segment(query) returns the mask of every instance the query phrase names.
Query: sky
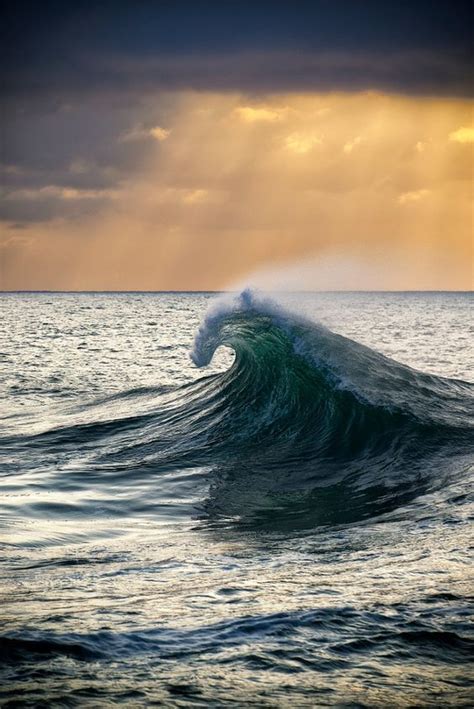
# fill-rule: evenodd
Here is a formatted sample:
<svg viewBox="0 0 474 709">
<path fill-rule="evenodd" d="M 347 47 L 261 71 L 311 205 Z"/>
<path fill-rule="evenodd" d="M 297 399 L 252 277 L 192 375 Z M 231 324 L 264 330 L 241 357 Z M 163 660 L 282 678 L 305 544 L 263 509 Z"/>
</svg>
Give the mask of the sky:
<svg viewBox="0 0 474 709">
<path fill-rule="evenodd" d="M 463 0 L 424 1 L 322 0 L 283 2 L 215 2 L 86 0 L 28 2 L 7 0 L 1 32 L 1 99 L 0 288 L 4 290 L 218 290 L 249 282 L 274 287 L 410 290 L 470 290 L 473 284 L 473 144 L 472 4 Z"/>
</svg>

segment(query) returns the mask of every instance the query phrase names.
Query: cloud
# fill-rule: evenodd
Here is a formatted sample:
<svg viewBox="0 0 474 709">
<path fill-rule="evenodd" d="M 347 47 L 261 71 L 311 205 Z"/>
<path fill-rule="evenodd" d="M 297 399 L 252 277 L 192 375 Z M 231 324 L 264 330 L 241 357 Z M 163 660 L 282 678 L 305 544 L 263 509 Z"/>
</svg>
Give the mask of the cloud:
<svg viewBox="0 0 474 709">
<path fill-rule="evenodd" d="M 271 109 L 263 107 L 239 106 L 234 111 L 242 121 L 246 123 L 265 122 L 270 122 L 279 121 L 285 118 L 288 114 L 288 108 L 273 108 Z"/>
<path fill-rule="evenodd" d="M 417 95 L 468 96 L 472 91 L 471 75 L 458 52 L 452 52 L 444 56 L 435 51 L 398 49 L 369 51 L 366 47 L 350 51 L 329 49 L 322 51 L 258 49 L 221 52 L 217 54 L 203 52 L 199 55 L 154 55 L 132 56 L 118 52 L 111 56 L 100 54 L 79 60 L 80 65 L 85 63 L 81 72 L 66 79 L 59 71 L 57 77 L 52 76 L 43 89 L 80 95 L 90 95 L 100 91 L 104 80 L 111 94 L 135 97 L 155 91 L 240 91 L 252 93 L 343 91 L 375 90 Z M 27 85 L 30 92 L 38 91 L 33 82 Z M 5 89 L 9 89 L 8 77 Z"/>
<path fill-rule="evenodd" d="M 120 194 L 118 190 L 106 189 L 97 190 L 89 189 L 79 189 L 54 185 L 48 185 L 38 188 L 26 188 L 8 191 L 4 194 L 0 204 L 0 219 L 11 223 L 15 223 L 17 228 L 23 223 L 46 222 L 57 217 L 68 220 L 75 220 L 96 213 L 112 201 L 118 199 Z"/>
<path fill-rule="evenodd" d="M 155 126 L 150 128 L 146 128 L 142 126 L 136 126 L 131 129 L 124 132 L 119 136 L 119 142 L 125 143 L 145 140 L 151 138 L 161 142 L 167 139 L 170 135 L 171 131 L 160 126 Z"/>
<path fill-rule="evenodd" d="M 45 198 L 55 198 L 63 200 L 79 200 L 102 199 L 105 197 L 109 199 L 116 198 L 118 193 L 111 190 L 102 190 L 80 189 L 59 187 L 55 185 L 51 185 L 36 189 L 22 189 L 10 192 L 5 195 L 4 199 L 8 201 L 13 200 L 41 200 Z"/>
<path fill-rule="evenodd" d="M 401 93 L 455 96 L 472 94 L 471 7 L 469 0 L 457 0 L 455 12 L 449 0 L 418 0 L 414 3 L 365 1 L 358 4 L 347 0 L 315 0 L 299 3 L 297 12 L 291 4 L 262 0 L 258 2 L 194 3 L 184 0 L 162 3 L 145 0 L 137 4 L 126 0 L 96 3 L 61 3 L 56 0 L 41 3 L 24 0 L 6 3 L 2 20 L 8 29 L 2 45 L 2 90 L 7 96 L 55 95 L 67 100 L 72 96 L 142 95 L 148 91 L 215 90 L 254 92 L 321 91 L 374 89 Z"/>
<path fill-rule="evenodd" d="M 2 170 L 2 185 L 5 189 L 25 187 L 33 188 L 55 185 L 80 189 L 100 189 L 111 188 L 142 164 L 150 150 L 149 141 L 135 141 L 123 142 L 119 139 L 133 126 L 142 124 L 150 126 L 165 125 L 166 109 L 150 111 L 145 103 L 128 105 L 110 105 L 101 101 L 84 102 L 79 100 L 70 103 L 66 109 L 55 101 L 45 101 L 30 97 L 18 106 L 15 102 L 5 101 L 2 105 L 2 143 L 1 160 L 10 168 L 6 171 Z"/>
<path fill-rule="evenodd" d="M 158 126 L 155 127 L 151 128 L 149 132 L 151 136 L 160 142 L 164 141 L 165 140 L 169 137 L 171 131 Z"/>
<path fill-rule="evenodd" d="M 403 193 L 398 197 L 398 202 L 403 205 L 406 204 L 420 201 L 427 197 L 430 193 L 430 191 L 426 189 L 418 189 L 420 190 L 411 191 Z"/>
<path fill-rule="evenodd" d="M 204 189 L 196 189 L 188 192 L 184 195 L 183 201 L 188 204 L 197 204 L 205 202 L 209 199 L 209 191 Z"/>
<path fill-rule="evenodd" d="M 353 140 L 346 142 L 343 147 L 343 152 L 347 154 L 351 154 L 355 147 L 356 147 L 362 143 L 363 139 L 361 136 L 356 136 Z"/>
<path fill-rule="evenodd" d="M 322 145 L 323 141 L 322 137 L 314 134 L 298 132 L 294 132 L 286 137 L 284 141 L 285 147 L 292 152 L 299 154 L 303 154 L 307 153 L 315 147 L 315 146 Z"/>
<path fill-rule="evenodd" d="M 69 167 L 70 173 L 76 175 L 82 175 L 86 174 L 92 170 L 93 166 L 86 161 L 80 158 L 77 158 L 72 161 Z"/>
<path fill-rule="evenodd" d="M 468 127 L 463 126 L 449 134 L 449 140 L 453 142 L 464 143 L 474 143 L 474 128 Z"/>
</svg>

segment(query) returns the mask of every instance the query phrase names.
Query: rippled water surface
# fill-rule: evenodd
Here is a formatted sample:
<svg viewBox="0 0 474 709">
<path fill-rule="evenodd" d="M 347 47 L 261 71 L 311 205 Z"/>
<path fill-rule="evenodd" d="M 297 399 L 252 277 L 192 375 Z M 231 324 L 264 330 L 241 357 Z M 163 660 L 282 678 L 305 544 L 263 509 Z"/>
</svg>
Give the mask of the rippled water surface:
<svg viewBox="0 0 474 709">
<path fill-rule="evenodd" d="M 269 298 L 248 292 L 223 298 L 212 294 L 0 294 L 0 706 L 252 706 L 433 707 L 472 706 L 472 492 L 474 449 L 473 295 L 460 293 L 394 294 L 297 294 Z"/>
</svg>

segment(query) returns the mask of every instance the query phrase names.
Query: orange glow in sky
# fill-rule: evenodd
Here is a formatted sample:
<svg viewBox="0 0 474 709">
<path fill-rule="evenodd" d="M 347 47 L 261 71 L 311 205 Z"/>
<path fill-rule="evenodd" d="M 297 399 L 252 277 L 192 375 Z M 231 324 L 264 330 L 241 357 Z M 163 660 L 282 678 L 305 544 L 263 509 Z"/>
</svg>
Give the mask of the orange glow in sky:
<svg viewBox="0 0 474 709">
<path fill-rule="evenodd" d="M 131 124 L 116 140 L 118 147 L 148 146 L 141 163 L 112 189 L 65 188 L 53 182 L 42 187 L 12 191 L 7 198 L 27 206 L 53 200 L 65 209 L 51 219 L 19 226 L 6 222 L 1 228 L 1 289 L 118 290 L 221 290 L 259 269 L 305 261 L 317 264 L 319 259 L 353 259 L 368 265 L 361 282 L 346 281 L 350 287 L 400 289 L 471 289 L 473 248 L 472 178 L 474 133 L 471 102 L 465 99 L 420 98 L 374 93 L 285 94 L 257 96 L 227 93 L 181 92 L 167 98 L 171 106 L 164 125 Z M 317 277 L 308 269 L 301 287 L 318 288 Z M 80 155 L 69 169 L 87 172 Z M 345 287 L 345 282 L 335 278 L 334 288 Z"/>
</svg>

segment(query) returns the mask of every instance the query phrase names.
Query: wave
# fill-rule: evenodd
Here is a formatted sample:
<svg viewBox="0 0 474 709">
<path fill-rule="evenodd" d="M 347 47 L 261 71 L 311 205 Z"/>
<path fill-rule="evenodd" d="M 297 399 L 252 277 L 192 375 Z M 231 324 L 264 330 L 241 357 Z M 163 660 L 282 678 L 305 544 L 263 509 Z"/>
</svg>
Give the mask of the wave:
<svg viewBox="0 0 474 709">
<path fill-rule="evenodd" d="M 246 653 L 250 638 L 259 638 L 262 664 L 266 665 L 265 653 L 277 652 L 273 658 L 267 657 L 273 667 L 278 658 L 285 664 L 285 658 L 278 652 L 279 638 L 299 637 L 302 631 L 311 632 L 316 653 L 312 660 L 319 669 L 343 665 L 366 652 L 369 647 L 375 652 L 389 653 L 394 657 L 418 656 L 428 659 L 437 658 L 441 652 L 445 662 L 467 663 L 471 661 L 474 644 L 467 621 L 453 624 L 441 614 L 436 623 L 425 614 L 407 624 L 403 607 L 392 605 L 385 609 L 378 607 L 365 611 L 352 606 L 330 605 L 322 608 L 285 611 L 264 614 L 239 616 L 192 628 L 161 626 L 127 632 L 116 632 L 106 629 L 88 634 L 77 632 L 63 634 L 25 630 L 20 635 L 0 636 L 0 661 L 13 664 L 23 660 L 38 661 L 60 655 L 87 662 L 133 657 L 152 654 L 164 660 L 183 660 L 187 657 L 207 655 L 225 663 L 229 652 Z M 454 608 L 467 612 L 468 601 Z"/>
<path fill-rule="evenodd" d="M 293 514 L 318 509 L 317 521 L 349 520 L 373 514 L 374 508 L 387 509 L 444 483 L 446 477 L 468 465 L 474 448 L 474 386 L 470 383 L 424 374 L 329 330 L 323 326 L 279 307 L 275 302 L 245 290 L 239 296 L 219 302 L 208 312 L 196 336 L 191 358 L 198 367 L 209 365 L 218 347 L 225 346 L 234 350 L 235 358 L 231 368 L 208 384 L 211 389 L 218 383 L 220 407 L 225 411 L 225 417 L 213 425 L 208 438 L 218 445 L 224 441 L 227 453 L 234 456 L 240 470 L 251 470 L 245 477 L 246 498 L 255 494 L 257 474 L 278 481 L 277 492 L 308 490 L 320 500 L 300 499 L 300 510 L 292 508 Z"/>
<path fill-rule="evenodd" d="M 325 392 L 347 391 L 362 404 L 411 415 L 418 420 L 454 426 L 472 426 L 474 422 L 473 397 L 474 387 L 471 383 L 425 374 L 393 360 L 350 339 L 332 332 L 322 325 L 282 308 L 273 301 L 261 297 L 246 289 L 239 296 L 219 302 L 210 309 L 196 335 L 193 349 L 189 355 L 198 368 L 208 365 L 218 347 L 224 345 L 232 348 L 236 355 L 233 371 L 251 370 L 255 378 L 271 367 L 271 374 L 291 376 L 305 364 L 307 377 Z"/>
<path fill-rule="evenodd" d="M 472 432 L 474 424 L 473 394 L 474 384 L 424 374 L 293 313 L 283 310 L 272 301 L 263 299 L 246 290 L 234 299 L 215 306 L 207 315 L 196 336 L 191 358 L 199 368 L 208 365 L 219 346 L 231 347 L 235 354 L 235 360 L 229 371 L 218 377 L 227 408 L 232 414 L 234 433 L 238 438 L 271 434 L 280 441 L 291 439 L 305 440 L 322 452 L 339 455 L 345 451 L 353 458 L 354 446 L 364 448 L 391 443 L 398 432 L 421 429 L 427 434 L 434 428 L 438 435 Z"/>
</svg>

